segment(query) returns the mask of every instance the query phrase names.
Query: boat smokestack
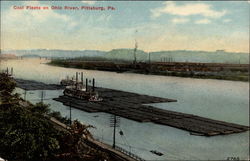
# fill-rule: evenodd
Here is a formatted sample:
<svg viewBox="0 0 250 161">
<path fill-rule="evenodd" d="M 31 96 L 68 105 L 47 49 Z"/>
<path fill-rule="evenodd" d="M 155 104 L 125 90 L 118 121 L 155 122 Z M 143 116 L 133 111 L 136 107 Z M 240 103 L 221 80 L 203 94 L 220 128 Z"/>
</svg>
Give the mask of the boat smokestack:
<svg viewBox="0 0 250 161">
<path fill-rule="evenodd" d="M 86 77 L 86 91 L 88 91 L 88 79 Z"/>
<path fill-rule="evenodd" d="M 81 80 L 83 86 L 83 72 L 81 72 Z"/>
<path fill-rule="evenodd" d="M 95 89 L 95 79 L 93 77 L 92 86 L 92 90 L 94 93 Z"/>
<path fill-rule="evenodd" d="M 78 72 L 76 72 L 76 82 L 78 82 Z"/>
<path fill-rule="evenodd" d="M 11 67 L 11 74 L 13 77 L 13 67 Z"/>
</svg>

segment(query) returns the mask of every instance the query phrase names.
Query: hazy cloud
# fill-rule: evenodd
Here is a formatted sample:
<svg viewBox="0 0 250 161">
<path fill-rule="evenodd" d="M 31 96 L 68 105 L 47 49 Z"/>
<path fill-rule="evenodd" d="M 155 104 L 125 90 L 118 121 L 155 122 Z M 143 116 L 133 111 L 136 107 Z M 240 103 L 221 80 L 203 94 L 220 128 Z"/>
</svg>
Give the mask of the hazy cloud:
<svg viewBox="0 0 250 161">
<path fill-rule="evenodd" d="M 224 19 L 223 22 L 228 23 L 226 22 L 231 22 L 233 20 L 229 19 Z"/>
<path fill-rule="evenodd" d="M 181 24 L 186 23 L 190 20 L 186 18 L 175 18 L 171 20 L 173 21 L 172 22 L 176 24 Z"/>
<path fill-rule="evenodd" d="M 17 28 L 16 24 L 18 24 L 18 25 L 21 30 L 22 27 L 20 26 L 32 26 L 41 24 L 45 24 L 45 26 L 48 21 L 56 21 L 54 20 L 61 22 L 68 25 L 65 26 L 72 27 L 73 27 L 77 25 L 77 22 L 74 22 L 71 18 L 70 16 L 64 14 L 60 14 L 51 9 L 45 10 L 30 10 L 26 9 L 19 11 L 12 8 L 14 7 L 10 7 L 7 11 L 3 12 L 3 19 L 5 19 L 5 24 L 12 28 Z M 38 6 L 43 7 L 47 5 L 40 4 L 38 1 L 33 1 L 31 2 L 24 2 L 24 6 Z"/>
<path fill-rule="evenodd" d="M 203 19 L 195 21 L 196 24 L 208 24 L 212 22 L 208 19 Z"/>
<path fill-rule="evenodd" d="M 95 4 L 95 1 L 80 1 L 83 3 L 91 5 Z"/>
<path fill-rule="evenodd" d="M 34 18 L 39 20 L 42 21 L 43 21 L 50 18 L 61 19 L 59 20 L 68 21 L 70 18 L 68 16 L 61 14 L 59 14 L 50 9 L 46 10 L 24 10 L 25 14 L 28 14 Z M 42 4 L 37 1 L 28 1 L 23 3 L 27 6 L 38 6 L 42 7 L 47 6 Z M 17 12 L 15 11 L 13 10 L 13 12 Z"/>
<path fill-rule="evenodd" d="M 182 5 L 176 5 L 176 3 L 171 1 L 170 1 L 162 3 L 164 6 L 159 8 L 151 9 L 152 17 L 158 17 L 162 15 L 163 14 L 168 14 L 180 16 L 184 16 L 199 15 L 206 17 L 213 18 L 217 18 L 221 17 L 227 13 L 227 11 L 226 10 L 218 11 L 214 10 L 211 5 L 203 3 L 189 3 Z"/>
</svg>

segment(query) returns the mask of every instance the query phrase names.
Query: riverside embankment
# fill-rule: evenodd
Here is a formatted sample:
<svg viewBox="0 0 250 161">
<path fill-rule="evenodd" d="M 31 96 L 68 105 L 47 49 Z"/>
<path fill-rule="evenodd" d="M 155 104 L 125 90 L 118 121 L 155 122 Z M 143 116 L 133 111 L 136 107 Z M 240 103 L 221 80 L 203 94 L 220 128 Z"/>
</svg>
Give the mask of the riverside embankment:
<svg viewBox="0 0 250 161">
<path fill-rule="evenodd" d="M 220 79 L 225 80 L 244 81 L 249 81 L 248 75 L 249 69 L 249 64 L 237 64 L 203 63 L 177 62 L 160 62 L 144 63 L 140 62 L 135 64 L 129 62 L 125 62 L 117 61 L 119 62 L 111 61 L 87 61 L 75 59 L 71 60 L 63 60 L 59 59 L 57 60 L 53 60 L 48 64 L 52 65 L 70 68 L 85 69 L 106 71 L 119 72 L 117 73 L 125 72 L 129 72 L 134 73 L 155 75 L 172 76 L 185 77 L 207 79 Z"/>
</svg>

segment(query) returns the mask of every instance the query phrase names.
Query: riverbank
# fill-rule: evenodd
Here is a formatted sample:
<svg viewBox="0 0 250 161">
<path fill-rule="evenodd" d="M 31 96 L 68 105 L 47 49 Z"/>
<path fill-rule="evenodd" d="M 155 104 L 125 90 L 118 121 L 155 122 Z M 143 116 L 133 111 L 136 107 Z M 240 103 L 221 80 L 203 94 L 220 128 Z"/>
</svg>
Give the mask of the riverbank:
<svg viewBox="0 0 250 161">
<path fill-rule="evenodd" d="M 122 73 L 128 72 L 129 73 L 145 74 L 152 75 L 175 76 L 180 77 L 184 77 L 204 79 L 217 79 L 222 80 L 243 81 L 245 82 L 249 81 L 249 64 L 230 64 L 208 63 L 198 63 L 176 62 L 165 62 L 139 63 L 133 64 L 128 62 L 96 61 L 85 61 L 74 59 L 72 60 L 53 60 L 47 64 L 51 65 L 69 68 L 86 69 L 93 70 L 108 71 Z"/>
<path fill-rule="evenodd" d="M 92 127 L 82 124 L 78 121 L 74 121 L 70 126 L 69 120 L 63 117 L 57 112 L 51 112 L 49 106 L 42 103 L 32 104 L 29 102 L 22 99 L 19 94 L 13 93 L 16 86 L 14 79 L 3 73 L 0 73 L 0 136 L 1 134 L 0 143 L 0 156 L 8 160 L 33 161 L 33 160 L 40 161 L 45 160 L 50 161 L 64 161 L 68 160 L 77 161 L 86 161 L 105 160 L 110 161 L 119 160 L 116 156 L 112 154 L 107 150 L 98 148 L 86 142 L 90 139 L 95 141 L 88 129 Z M 61 125 L 69 127 L 65 129 Z M 124 161 L 127 159 L 119 159 Z"/>
</svg>

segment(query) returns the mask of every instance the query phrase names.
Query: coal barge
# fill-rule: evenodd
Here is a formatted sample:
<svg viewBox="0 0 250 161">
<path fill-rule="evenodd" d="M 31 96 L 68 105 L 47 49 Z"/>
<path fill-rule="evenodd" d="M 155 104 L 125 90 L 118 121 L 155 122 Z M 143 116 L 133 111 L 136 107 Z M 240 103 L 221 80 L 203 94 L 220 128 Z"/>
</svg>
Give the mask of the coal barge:
<svg viewBox="0 0 250 161">
<path fill-rule="evenodd" d="M 192 134 L 203 136 L 208 136 L 225 135 L 244 132 L 249 130 L 249 126 L 240 125 L 236 124 L 202 117 L 190 114 L 187 114 L 169 110 L 156 108 L 146 104 L 156 103 L 171 102 L 176 102 L 177 100 L 170 99 L 166 98 L 162 98 L 134 93 L 123 91 L 111 89 L 98 87 L 94 87 L 94 90 L 99 92 L 98 93 L 104 99 L 101 101 L 92 102 L 88 100 L 91 95 L 84 99 L 79 99 L 74 93 L 71 98 L 71 96 L 63 95 L 53 99 L 54 100 L 61 102 L 65 105 L 82 110 L 88 112 L 103 112 L 108 113 L 126 118 L 132 120 L 140 122 L 150 122 L 167 126 L 169 126 L 188 131 Z M 66 88 L 60 85 L 48 84 L 43 83 L 29 80 L 15 79 L 18 87 L 27 90 L 54 90 Z M 89 91 L 87 88 L 87 92 L 83 90 L 83 93 L 87 93 Z"/>
</svg>

